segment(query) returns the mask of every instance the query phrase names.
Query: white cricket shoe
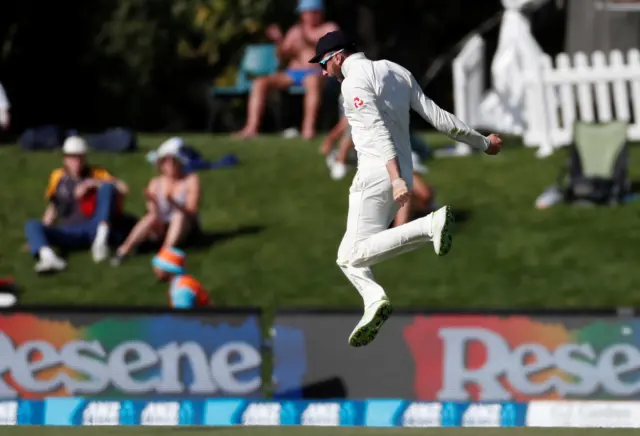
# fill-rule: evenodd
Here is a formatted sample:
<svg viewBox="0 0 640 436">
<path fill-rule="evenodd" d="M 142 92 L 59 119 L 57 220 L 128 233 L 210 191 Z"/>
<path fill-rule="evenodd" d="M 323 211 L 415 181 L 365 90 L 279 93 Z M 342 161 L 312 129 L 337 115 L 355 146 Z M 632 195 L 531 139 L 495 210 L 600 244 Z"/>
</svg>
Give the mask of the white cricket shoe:
<svg viewBox="0 0 640 436">
<path fill-rule="evenodd" d="M 36 264 L 34 268 L 37 273 L 42 273 L 57 272 L 66 269 L 67 265 L 66 261 L 59 257 L 53 252 L 47 252 L 45 253 L 41 253 L 39 261 Z"/>
<path fill-rule="evenodd" d="M 361 320 L 352 333 L 349 338 L 349 344 L 354 347 L 366 346 L 375 339 L 380 329 L 392 313 L 392 306 L 390 302 L 386 297 L 373 303 L 365 309 L 365 312 Z"/>
<path fill-rule="evenodd" d="M 446 255 L 450 250 L 452 243 L 452 237 L 449 232 L 451 223 L 452 225 L 454 218 L 450 206 L 445 206 L 432 213 L 431 226 L 431 235 L 435 251 L 437 255 L 442 256 Z"/>
<path fill-rule="evenodd" d="M 100 224 L 97 230 L 96 236 L 92 244 L 91 249 L 92 257 L 95 263 L 98 263 L 103 261 L 109 257 L 110 252 L 108 244 L 109 230 L 107 226 Z"/>
</svg>

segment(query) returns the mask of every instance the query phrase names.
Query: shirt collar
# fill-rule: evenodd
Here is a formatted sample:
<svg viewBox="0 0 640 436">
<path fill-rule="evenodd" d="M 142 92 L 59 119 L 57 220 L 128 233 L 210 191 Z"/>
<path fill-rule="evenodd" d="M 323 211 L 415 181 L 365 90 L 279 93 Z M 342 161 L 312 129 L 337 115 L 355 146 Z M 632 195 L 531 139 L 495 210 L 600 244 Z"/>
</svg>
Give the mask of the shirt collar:
<svg viewBox="0 0 640 436">
<path fill-rule="evenodd" d="M 366 59 L 365 53 L 359 52 L 351 55 L 344 61 L 341 68 L 342 74 L 346 77 L 348 76 L 348 72 L 355 61 Z"/>
</svg>

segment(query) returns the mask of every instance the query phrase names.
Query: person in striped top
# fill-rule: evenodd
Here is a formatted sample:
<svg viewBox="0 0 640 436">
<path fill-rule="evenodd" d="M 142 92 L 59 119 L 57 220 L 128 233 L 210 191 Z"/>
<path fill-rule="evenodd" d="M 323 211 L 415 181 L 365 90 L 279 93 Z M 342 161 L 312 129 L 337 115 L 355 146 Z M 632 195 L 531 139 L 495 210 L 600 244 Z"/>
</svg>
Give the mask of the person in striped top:
<svg viewBox="0 0 640 436">
<path fill-rule="evenodd" d="M 192 276 L 186 273 L 185 266 L 185 253 L 181 250 L 171 247 L 163 247 L 153 259 L 152 263 L 155 275 L 161 281 L 166 282 L 170 282 L 169 297 L 171 307 L 177 309 L 189 309 L 210 306 L 210 298 L 208 293 L 199 281 Z"/>
</svg>

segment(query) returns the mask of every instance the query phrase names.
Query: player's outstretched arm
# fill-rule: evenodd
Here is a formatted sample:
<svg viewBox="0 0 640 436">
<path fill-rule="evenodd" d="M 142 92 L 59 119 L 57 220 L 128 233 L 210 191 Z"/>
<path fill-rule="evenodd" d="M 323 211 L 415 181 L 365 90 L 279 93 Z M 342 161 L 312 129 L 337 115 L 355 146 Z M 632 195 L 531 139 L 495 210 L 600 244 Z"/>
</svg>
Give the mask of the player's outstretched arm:
<svg viewBox="0 0 640 436">
<path fill-rule="evenodd" d="M 412 76 L 412 92 L 411 107 L 423 118 L 430 123 L 438 130 L 446 134 L 453 139 L 468 144 L 473 147 L 481 150 L 488 154 L 494 155 L 499 153 L 501 146 L 501 140 L 495 133 L 486 137 L 468 126 L 454 115 L 442 109 L 432 100 L 427 97 L 422 90 L 416 80 Z"/>
</svg>

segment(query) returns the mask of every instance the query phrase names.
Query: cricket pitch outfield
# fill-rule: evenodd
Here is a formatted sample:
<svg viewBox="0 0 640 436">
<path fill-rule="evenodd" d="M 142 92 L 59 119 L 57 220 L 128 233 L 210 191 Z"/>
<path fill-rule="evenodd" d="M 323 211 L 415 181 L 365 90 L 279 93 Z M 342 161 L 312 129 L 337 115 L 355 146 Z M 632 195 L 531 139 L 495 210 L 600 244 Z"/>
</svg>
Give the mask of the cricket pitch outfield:
<svg viewBox="0 0 640 436">
<path fill-rule="evenodd" d="M 303 427 L 299 426 L 281 427 L 127 427 L 66 427 L 24 426 L 22 427 L 5 427 L 2 431 L 2 436 L 155 436 L 283 436 L 320 436 L 329 434 L 333 436 L 472 436 L 604 436 L 630 436 L 638 431 L 634 429 L 591 429 L 569 428 L 370 428 L 348 427 Z"/>
</svg>

